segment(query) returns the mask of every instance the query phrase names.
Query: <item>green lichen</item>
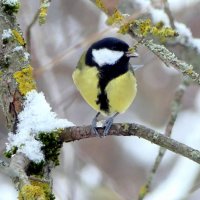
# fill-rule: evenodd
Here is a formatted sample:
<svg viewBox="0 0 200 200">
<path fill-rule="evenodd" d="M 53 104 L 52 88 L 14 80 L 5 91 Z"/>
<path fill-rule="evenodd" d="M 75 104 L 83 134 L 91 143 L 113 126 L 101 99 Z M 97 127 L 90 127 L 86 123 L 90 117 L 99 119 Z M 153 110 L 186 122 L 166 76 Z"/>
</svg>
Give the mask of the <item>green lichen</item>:
<svg viewBox="0 0 200 200">
<path fill-rule="evenodd" d="M 21 33 L 15 29 L 14 30 L 13 28 L 12 33 L 14 37 L 16 41 L 17 39 L 17 41 L 21 46 L 25 46 L 26 44 L 26 43 Z"/>
<path fill-rule="evenodd" d="M 29 165 L 27 171 L 28 173 L 26 174 L 31 175 L 37 176 L 36 175 L 40 178 L 42 178 L 44 174 L 44 172 L 43 167 L 45 166 L 45 162 L 43 161 L 39 162 L 41 163 L 36 163 L 32 161 L 29 163 Z"/>
<path fill-rule="evenodd" d="M 59 140 L 62 129 L 57 129 L 57 130 L 47 133 L 43 132 L 39 133 L 36 139 L 42 142 L 43 143 L 43 147 L 41 149 L 43 152 L 45 159 L 45 161 L 41 161 L 40 163 L 34 163 L 32 160 L 30 163 L 27 171 L 30 173 L 27 175 L 36 175 L 40 177 L 43 177 L 44 173 L 44 169 L 45 165 L 49 163 L 53 163 L 55 167 L 59 165 L 59 159 L 58 157 L 60 153 L 60 150 L 62 146 L 62 142 Z"/>
<path fill-rule="evenodd" d="M 11 158 L 12 156 L 13 155 L 17 152 L 18 148 L 19 147 L 14 146 L 8 151 L 4 152 L 4 156 L 8 158 Z"/>
<path fill-rule="evenodd" d="M 35 181 L 31 180 L 31 184 L 29 185 L 24 185 L 21 189 L 19 193 L 18 200 L 37 200 L 35 199 L 42 200 L 55 200 L 55 196 L 52 194 L 51 189 L 49 184 L 44 182 L 39 181 Z"/>
<path fill-rule="evenodd" d="M 30 91 L 34 89 L 36 89 L 36 85 L 33 79 L 33 70 L 31 66 L 29 64 L 29 66 L 25 68 L 20 71 L 15 72 L 13 76 L 18 84 L 18 88 L 21 94 L 24 95 L 25 95 Z"/>
<path fill-rule="evenodd" d="M 10 14 L 15 13 L 17 13 L 19 10 L 20 6 L 20 2 L 18 0 L 11 2 L 7 0 L 2 0 L 3 10 L 8 13 Z"/>
<path fill-rule="evenodd" d="M 62 142 L 58 139 L 60 138 L 60 134 L 62 131 L 62 129 L 58 129 L 49 133 L 40 133 L 37 138 L 39 140 L 43 143 L 42 151 L 43 151 L 45 157 L 45 161 L 49 162 L 49 161 L 53 162 L 55 166 L 59 165 L 59 160 L 58 155 L 59 157 L 61 146 L 62 148 Z"/>
<path fill-rule="evenodd" d="M 8 68 L 11 62 L 11 56 L 9 55 L 5 55 L 3 60 L 3 64 L 2 62 L 4 68 Z"/>
</svg>

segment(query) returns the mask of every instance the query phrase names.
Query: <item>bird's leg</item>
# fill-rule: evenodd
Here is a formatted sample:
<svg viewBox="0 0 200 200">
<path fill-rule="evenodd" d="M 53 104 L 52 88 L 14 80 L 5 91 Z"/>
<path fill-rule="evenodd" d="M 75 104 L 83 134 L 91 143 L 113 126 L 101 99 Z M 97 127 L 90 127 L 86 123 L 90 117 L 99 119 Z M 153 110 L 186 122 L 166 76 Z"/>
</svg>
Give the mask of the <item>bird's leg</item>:
<svg viewBox="0 0 200 200">
<path fill-rule="evenodd" d="M 115 113 L 115 114 L 107 119 L 106 120 L 104 124 L 104 128 L 105 126 L 103 134 L 105 136 L 107 136 L 110 129 L 113 123 L 114 118 L 120 113 Z"/>
<path fill-rule="evenodd" d="M 100 137 L 100 136 L 96 128 L 97 123 L 98 119 L 97 121 L 99 114 L 100 116 L 100 112 L 98 112 L 95 116 L 92 121 L 92 131 L 94 135 L 95 133 L 95 135 Z"/>
</svg>

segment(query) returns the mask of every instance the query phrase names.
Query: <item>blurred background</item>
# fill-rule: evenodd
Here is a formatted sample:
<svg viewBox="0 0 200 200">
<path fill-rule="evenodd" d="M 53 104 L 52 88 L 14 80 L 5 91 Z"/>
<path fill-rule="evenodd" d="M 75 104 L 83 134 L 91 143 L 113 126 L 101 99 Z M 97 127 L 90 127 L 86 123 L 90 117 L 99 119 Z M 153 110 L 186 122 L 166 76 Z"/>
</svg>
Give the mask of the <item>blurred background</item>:
<svg viewBox="0 0 200 200">
<path fill-rule="evenodd" d="M 44 92 L 47 100 L 60 118 L 66 118 L 77 125 L 86 125 L 90 124 L 96 112 L 85 103 L 73 83 L 71 75 L 81 55 L 92 42 L 107 36 L 112 36 L 120 38 L 131 45 L 136 42 L 129 36 L 123 36 L 116 33 L 116 29 L 109 27 L 105 24 L 106 16 L 88 0 L 58 0 L 51 2 L 46 23 L 40 27 L 37 22 L 31 30 L 31 45 L 30 49 L 32 66 L 34 67 L 35 77 L 39 91 Z M 54 184 L 54 191 L 58 200 L 130 200 L 137 199 L 140 187 L 144 184 L 158 152 L 158 146 L 136 137 L 107 137 L 103 138 L 88 139 L 71 143 L 64 144 L 60 158 L 62 163 L 53 170 Z M 134 64 L 145 65 L 135 72 L 138 83 L 138 91 L 136 99 L 127 112 L 118 116 L 114 122 L 136 122 L 147 126 L 163 133 L 169 118 L 171 105 L 175 92 L 182 80 L 181 74 L 171 67 L 166 67 L 157 57 L 144 47 L 139 47 L 138 52 L 140 56 L 130 61 Z M 199 173 L 200 169 L 196 163 L 169 152 L 167 152 L 161 165 L 154 179 L 151 192 L 144 200 L 200 200 L 200 192 L 197 188 L 200 181 Z M 200 94 L 198 85 L 191 84 L 187 89 L 182 100 L 182 106 L 173 130 L 172 137 L 194 148 L 200 149 Z M 169 0 L 169 5 L 175 20 L 183 23 L 190 28 L 194 37 L 200 37 L 200 0 Z M 27 28 L 33 19 L 39 7 L 39 1 L 31 0 L 21 0 L 21 8 L 18 14 L 18 21 L 26 37 Z M 122 12 L 132 14 L 136 13 L 147 14 L 147 10 L 143 9 L 141 3 L 147 3 L 151 1 L 118 0 L 106 0 L 106 4 L 111 11 L 117 5 Z M 199 68 L 199 55 L 193 50 L 180 45 L 174 45 L 169 47 L 178 57 Z M 0 200 L 15 200 L 17 194 L 11 182 L 2 174 L 0 178 Z M 0 111 L 0 151 L 4 151 L 7 134 L 4 117 Z M 151 4 L 156 8 L 163 8 L 163 0 L 152 0 Z"/>
</svg>

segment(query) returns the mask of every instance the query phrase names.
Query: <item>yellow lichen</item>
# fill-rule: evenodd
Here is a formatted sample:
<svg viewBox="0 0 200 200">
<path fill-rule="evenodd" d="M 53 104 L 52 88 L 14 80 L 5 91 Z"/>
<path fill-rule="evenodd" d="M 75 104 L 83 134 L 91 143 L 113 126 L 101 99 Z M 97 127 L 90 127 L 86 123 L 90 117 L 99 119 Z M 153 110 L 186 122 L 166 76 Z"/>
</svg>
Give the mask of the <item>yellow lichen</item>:
<svg viewBox="0 0 200 200">
<path fill-rule="evenodd" d="M 50 185 L 48 183 L 40 181 L 32 180 L 31 179 L 30 183 L 32 184 L 23 186 L 19 193 L 18 199 L 21 200 L 34 200 L 38 199 L 43 200 L 51 200 L 55 199 L 53 194 L 52 194 Z"/>
<path fill-rule="evenodd" d="M 110 15 L 106 21 L 107 24 L 110 25 L 117 24 L 121 24 L 121 23 L 124 19 L 124 17 L 121 13 L 120 11 L 116 10 L 115 11 L 111 16 Z"/>
<path fill-rule="evenodd" d="M 127 123 L 123 123 L 122 128 L 123 126 L 123 129 L 125 132 L 129 130 L 129 125 Z"/>
<path fill-rule="evenodd" d="M 33 79 L 33 70 L 31 66 L 29 64 L 29 66 L 25 68 L 20 71 L 15 72 L 13 76 L 16 80 L 17 81 L 19 90 L 22 95 L 26 95 L 27 93 L 28 92 L 34 89 L 36 89 L 36 85 Z"/>
<path fill-rule="evenodd" d="M 135 20 L 136 28 L 136 32 L 138 36 L 143 37 L 150 36 L 154 36 L 154 37 L 159 39 L 161 42 L 165 42 L 167 38 L 171 37 L 175 37 L 179 35 L 178 34 L 176 31 L 169 27 L 164 27 L 164 26 L 163 22 L 160 22 L 154 25 L 152 23 L 150 19 L 145 19 L 147 20 Z"/>
<path fill-rule="evenodd" d="M 140 188 L 139 195 L 139 199 L 143 199 L 143 197 L 147 194 L 149 190 L 147 186 L 148 185 L 144 185 Z"/>
<path fill-rule="evenodd" d="M 108 13 L 108 10 L 105 6 L 102 0 L 96 0 L 96 6 L 106 13 Z"/>
<path fill-rule="evenodd" d="M 14 29 L 13 28 L 12 33 L 17 41 L 21 46 L 25 46 L 26 43 L 25 42 L 24 38 L 21 36 L 23 35 L 16 30 Z"/>
<path fill-rule="evenodd" d="M 124 34 L 128 33 L 128 32 L 130 28 L 134 23 L 133 19 L 132 21 L 122 24 L 119 28 L 118 33 L 125 35 Z"/>
<path fill-rule="evenodd" d="M 47 16 L 48 8 L 50 4 L 50 0 L 41 0 L 40 8 L 39 13 L 39 24 L 41 25 L 45 23 L 46 21 Z"/>
<path fill-rule="evenodd" d="M 185 71 L 186 73 L 186 74 L 190 75 L 193 74 L 193 68 L 190 68 Z"/>
<path fill-rule="evenodd" d="M 150 32 L 151 28 L 151 20 L 149 19 L 145 19 L 147 20 L 141 20 L 139 23 L 139 31 L 142 36 L 145 36 Z"/>
<path fill-rule="evenodd" d="M 42 200 L 47 200 L 46 197 L 44 189 L 42 187 L 33 185 L 27 185 L 23 186 L 19 193 L 18 200 L 37 200 L 35 199 Z"/>
<path fill-rule="evenodd" d="M 39 21 L 40 25 L 45 23 L 46 22 L 46 18 L 48 9 L 47 7 L 41 7 L 40 10 L 39 17 Z"/>
<path fill-rule="evenodd" d="M 136 48 L 134 47 L 129 47 L 128 52 L 132 54 L 135 52 Z"/>
</svg>

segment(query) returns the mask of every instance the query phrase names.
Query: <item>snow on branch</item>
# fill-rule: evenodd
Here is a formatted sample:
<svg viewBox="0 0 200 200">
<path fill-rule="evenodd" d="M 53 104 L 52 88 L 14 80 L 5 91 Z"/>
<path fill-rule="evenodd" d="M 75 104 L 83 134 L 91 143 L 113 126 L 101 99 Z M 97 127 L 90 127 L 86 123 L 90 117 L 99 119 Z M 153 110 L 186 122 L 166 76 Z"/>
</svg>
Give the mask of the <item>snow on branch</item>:
<svg viewBox="0 0 200 200">
<path fill-rule="evenodd" d="M 147 36 L 155 37 L 166 42 L 167 38 L 173 37 L 173 38 L 177 36 L 177 32 L 170 27 L 166 27 L 158 23 L 154 25 L 152 24 L 150 19 L 142 20 L 136 20 L 130 19 L 122 14 L 117 8 L 113 13 L 109 14 L 108 13 L 102 1 L 100 0 L 96 1 L 90 0 L 99 8 L 108 15 L 107 25 L 111 25 L 119 28 L 119 33 L 123 34 L 127 34 L 131 35 L 134 39 L 138 40 L 138 43 L 145 46 L 156 55 L 167 65 L 173 66 L 174 68 L 178 70 L 186 77 L 188 77 L 199 84 L 200 84 L 200 78 L 198 73 L 193 70 L 193 66 L 177 58 L 174 53 L 170 52 L 164 45 L 157 44 Z M 170 24 L 170 21 L 167 15 L 163 11 L 163 14 L 160 10 L 157 14 L 157 18 L 161 21 L 160 15 L 166 23 Z M 187 37 L 191 36 L 190 32 L 184 26 L 179 24 L 179 28 Z M 152 10 L 153 8 L 148 3 L 146 9 Z"/>
<path fill-rule="evenodd" d="M 180 35 L 176 38 L 176 42 L 191 48 L 195 49 L 198 52 L 196 53 L 200 53 L 200 38 L 194 38 L 190 29 L 183 23 L 173 20 L 174 27 L 177 31 L 179 34 Z M 151 16 L 153 23 L 157 23 L 161 21 L 163 22 L 165 26 L 170 27 L 172 23 L 170 23 L 171 19 L 169 15 L 162 9 L 154 8 L 149 2 L 137 0 L 136 2 L 140 5 L 140 7 L 142 10 L 146 10 Z"/>
<path fill-rule="evenodd" d="M 41 150 L 42 145 L 43 146 L 42 142 L 37 139 L 38 134 L 42 132 L 47 134 L 57 129 L 60 129 L 74 125 L 66 119 L 58 119 L 56 113 L 52 112 L 49 104 L 47 103 L 43 93 L 42 92 L 38 93 L 35 89 L 31 91 L 26 94 L 26 99 L 23 103 L 23 110 L 19 113 L 18 117 L 18 121 L 16 133 L 9 133 L 8 141 L 7 146 L 7 151 L 12 151 L 13 148 L 17 150 L 18 154 L 20 152 L 27 156 L 31 160 L 37 163 L 44 160 L 44 156 Z"/>
</svg>

